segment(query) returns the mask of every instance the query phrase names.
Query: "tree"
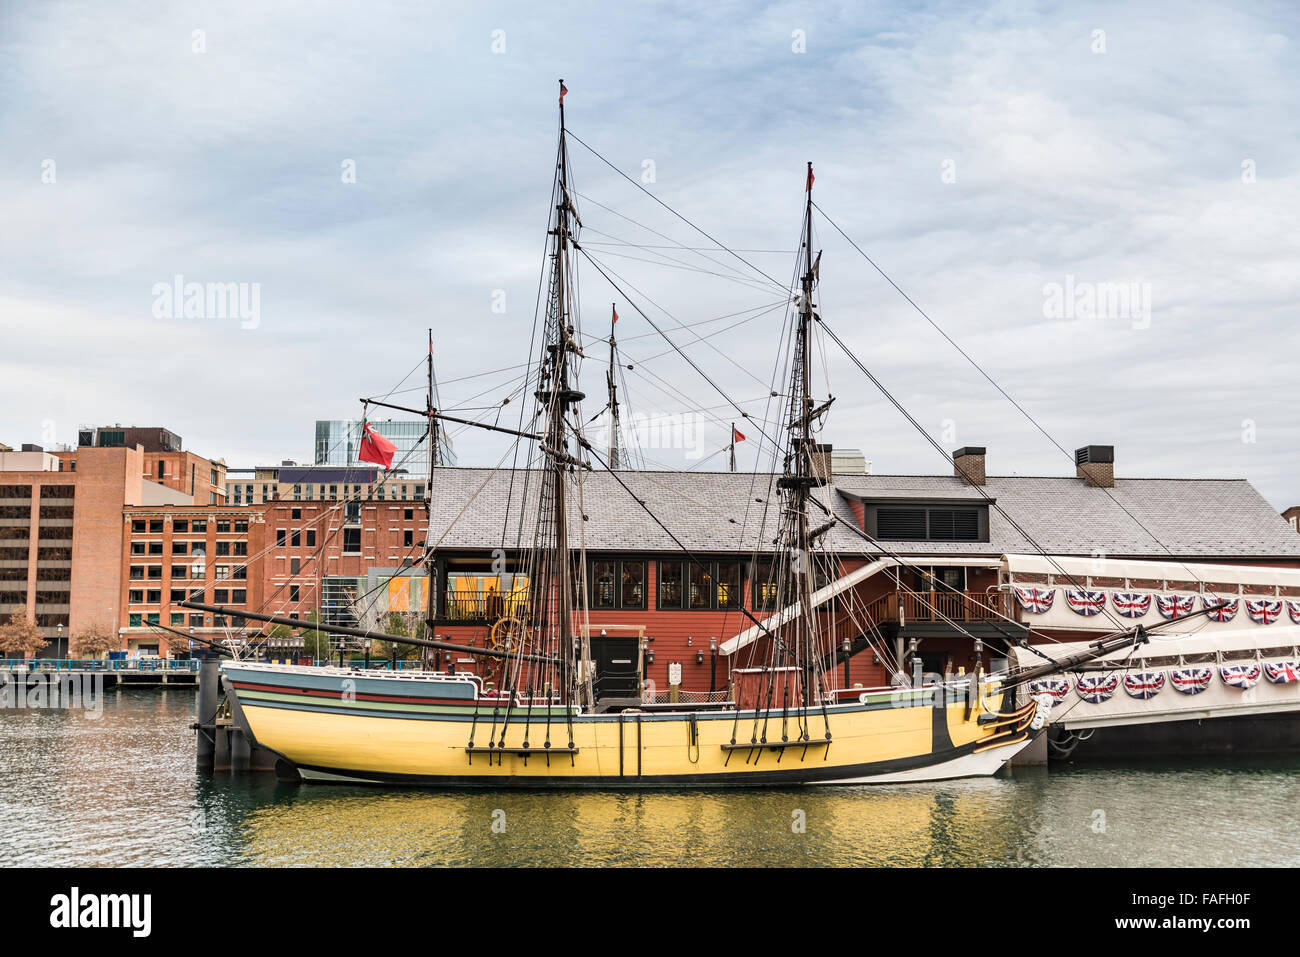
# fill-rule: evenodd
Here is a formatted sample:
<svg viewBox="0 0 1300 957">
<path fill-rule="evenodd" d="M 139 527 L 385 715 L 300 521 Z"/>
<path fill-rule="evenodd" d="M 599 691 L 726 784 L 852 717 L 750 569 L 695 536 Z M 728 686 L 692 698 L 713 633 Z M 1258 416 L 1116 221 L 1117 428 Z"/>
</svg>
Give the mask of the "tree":
<svg viewBox="0 0 1300 957">
<path fill-rule="evenodd" d="M 380 622 L 382 630 L 389 634 L 404 637 L 423 637 L 423 615 L 418 612 L 402 612 L 394 611 L 388 613 Z M 400 660 L 410 659 L 418 656 L 420 647 L 398 642 L 376 641 L 372 647 L 372 657 L 391 658 L 396 650 L 396 657 Z"/>
<path fill-rule="evenodd" d="M 100 622 L 93 622 L 81 628 L 70 642 L 71 649 L 77 656 L 94 658 L 111 651 L 120 650 L 120 640 L 114 633 Z"/>
<path fill-rule="evenodd" d="M 333 650 L 330 643 L 330 637 L 327 633 L 320 631 L 314 628 L 304 628 L 301 632 L 303 643 L 302 653 L 313 657 L 319 660 L 328 660 L 332 655 Z M 305 621 L 313 625 L 318 621 L 316 612 L 312 611 L 307 614 Z"/>
<path fill-rule="evenodd" d="M 9 657 L 25 657 L 29 655 L 34 657 L 48 645 L 49 641 L 41 632 L 35 621 L 30 616 L 14 614 L 10 616 L 7 622 L 0 627 L 0 652 Z"/>
</svg>

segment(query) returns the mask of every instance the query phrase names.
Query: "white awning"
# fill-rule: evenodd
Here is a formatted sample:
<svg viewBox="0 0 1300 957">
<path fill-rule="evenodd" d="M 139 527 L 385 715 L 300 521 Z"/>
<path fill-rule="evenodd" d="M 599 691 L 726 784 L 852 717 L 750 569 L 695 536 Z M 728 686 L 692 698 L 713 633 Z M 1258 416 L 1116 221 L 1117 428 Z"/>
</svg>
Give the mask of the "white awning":
<svg viewBox="0 0 1300 957">
<path fill-rule="evenodd" d="M 956 566 L 998 568 L 1001 562 L 997 559 L 985 558 L 960 558 L 944 556 L 924 557 L 919 556 L 900 563 L 897 559 L 889 558 L 878 559 L 861 567 L 814 592 L 811 597 L 812 606 L 817 607 L 855 585 L 883 571 L 902 565 L 906 567 L 952 567 Z M 777 629 L 800 614 L 801 603 L 797 602 L 782 609 L 762 622 L 762 627 L 755 625 L 722 643 L 720 650 L 723 655 L 729 655 L 747 646 L 768 631 Z"/>
<path fill-rule="evenodd" d="M 1101 657 L 1100 662 L 1116 662 L 1184 655 L 1200 655 L 1294 647 L 1300 644 L 1300 626 L 1276 624 L 1272 626 L 1252 626 L 1243 628 L 1174 634 L 1149 633 L 1149 641 L 1134 650 L 1128 646 Z M 1020 666 L 1032 666 L 1044 663 L 1042 655 L 1058 660 L 1088 650 L 1090 642 L 1034 644 L 1035 652 L 1025 648 L 1013 648 L 1012 653 Z"/>
<path fill-rule="evenodd" d="M 1260 566 L 1226 565 L 1182 562 L 1175 559 L 1167 561 L 1142 561 L 1118 559 L 1022 555 L 1008 554 L 1002 558 L 1001 570 L 1013 579 L 1023 575 L 1069 577 L 1082 582 L 1088 577 L 1150 580 L 1195 581 L 1222 584 L 1300 587 L 1300 569 Z"/>
</svg>

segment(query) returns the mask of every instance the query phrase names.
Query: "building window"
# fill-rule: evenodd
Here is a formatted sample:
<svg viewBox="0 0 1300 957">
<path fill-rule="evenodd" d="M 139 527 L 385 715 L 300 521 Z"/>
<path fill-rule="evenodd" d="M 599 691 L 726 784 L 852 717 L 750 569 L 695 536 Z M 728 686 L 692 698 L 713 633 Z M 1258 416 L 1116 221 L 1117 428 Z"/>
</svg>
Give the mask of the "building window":
<svg viewBox="0 0 1300 957">
<path fill-rule="evenodd" d="M 129 627 L 136 628 L 142 627 L 142 614 L 138 613 L 131 613 L 129 616 Z"/>
<path fill-rule="evenodd" d="M 403 514 L 403 518 L 406 520 L 412 520 L 414 510 L 411 508 L 405 508 Z"/>
<path fill-rule="evenodd" d="M 132 565 L 130 567 L 129 578 L 132 580 L 143 580 L 145 576 L 145 566 Z"/>
<path fill-rule="evenodd" d="M 133 589 L 129 591 L 128 600 L 130 604 L 144 604 L 144 591 L 140 589 Z"/>
<path fill-rule="evenodd" d="M 154 534 L 163 534 L 164 524 L 162 519 L 149 520 L 149 533 Z"/>
<path fill-rule="evenodd" d="M 144 533 L 146 530 L 146 522 L 143 520 L 133 520 L 131 524 L 131 529 L 133 533 Z"/>
<path fill-rule="evenodd" d="M 207 521 L 205 520 L 196 519 L 192 523 L 192 531 L 195 533 L 205 533 L 207 529 Z"/>
<path fill-rule="evenodd" d="M 213 593 L 213 603 L 217 605 L 225 605 L 229 603 L 229 590 L 224 588 L 220 589 L 215 589 Z"/>
<path fill-rule="evenodd" d="M 157 478 L 161 480 L 165 477 L 165 465 L 164 461 L 160 459 L 157 464 Z"/>
<path fill-rule="evenodd" d="M 187 554 L 188 547 L 188 543 L 184 541 L 173 541 L 172 546 L 172 554 L 177 555 L 183 555 Z"/>
<path fill-rule="evenodd" d="M 188 533 L 189 528 L 189 524 L 188 520 L 178 520 L 173 520 L 173 533 Z"/>
<path fill-rule="evenodd" d="M 185 613 L 170 613 L 170 622 L 171 626 L 176 628 L 183 627 L 185 622 Z"/>
<path fill-rule="evenodd" d="M 413 531 L 409 529 L 403 531 L 403 545 L 407 547 L 413 547 Z"/>
<path fill-rule="evenodd" d="M 188 617 L 188 626 L 195 629 L 204 627 L 204 615 L 200 613 L 196 614 L 190 614 Z"/>
<path fill-rule="evenodd" d="M 300 595 L 299 586 L 295 584 L 289 586 L 289 600 L 295 603 L 300 601 Z"/>
<path fill-rule="evenodd" d="M 233 552 L 235 556 L 247 556 L 247 541 L 237 541 L 233 543 Z"/>
<path fill-rule="evenodd" d="M 621 561 L 609 559 L 595 559 L 590 562 L 588 578 L 590 591 L 589 607 L 593 609 L 645 609 L 645 561 Z"/>
<path fill-rule="evenodd" d="M 302 509 L 299 507 L 295 507 L 291 509 L 291 519 L 296 520 L 301 518 L 302 513 Z"/>
<path fill-rule="evenodd" d="M 216 544 L 216 550 L 215 554 L 218 556 L 230 556 L 231 552 L 231 542 L 227 541 L 218 541 Z"/>
<path fill-rule="evenodd" d="M 188 567 L 185 565 L 171 565 L 171 579 L 184 579 L 188 577 Z"/>
<path fill-rule="evenodd" d="M 231 524 L 229 520 L 218 520 L 216 523 L 216 531 L 219 533 L 230 533 L 231 529 Z"/>
<path fill-rule="evenodd" d="M 150 589 L 146 591 L 146 599 L 144 603 L 149 604 L 161 604 L 161 589 Z"/>
<path fill-rule="evenodd" d="M 299 547 L 301 543 L 300 534 L 300 530 L 293 529 L 290 538 L 290 543 L 291 547 Z"/>
<path fill-rule="evenodd" d="M 971 542 L 988 541 L 987 512 L 985 507 L 963 507 L 912 505 L 901 506 L 876 504 L 866 508 L 866 530 L 869 535 L 884 541 L 916 541 Z"/>
<path fill-rule="evenodd" d="M 306 537 L 306 546 L 310 548 L 316 546 L 316 533 L 315 529 L 307 529 L 305 533 Z"/>
<path fill-rule="evenodd" d="M 240 521 L 235 521 L 233 527 L 234 532 L 240 534 L 246 534 L 248 531 L 248 523 L 245 519 Z"/>
<path fill-rule="evenodd" d="M 343 529 L 343 554 L 360 554 L 361 550 L 361 529 L 358 527 L 349 527 Z"/>
<path fill-rule="evenodd" d="M 225 564 L 215 565 L 214 578 L 216 580 L 227 580 L 230 576 L 230 566 Z"/>
<path fill-rule="evenodd" d="M 296 557 L 290 558 L 290 574 L 297 576 L 300 572 L 300 559 Z"/>
<path fill-rule="evenodd" d="M 187 596 L 187 593 L 185 589 L 176 589 L 174 588 L 170 590 L 170 595 L 169 599 L 170 603 L 175 604 L 185 601 Z"/>
<path fill-rule="evenodd" d="M 278 547 L 284 547 L 286 543 L 287 530 L 282 528 L 277 530 L 276 535 L 276 543 Z"/>
<path fill-rule="evenodd" d="M 148 546 L 148 555 L 163 555 L 163 542 L 151 542 Z"/>
<path fill-rule="evenodd" d="M 231 603 L 237 605 L 242 605 L 246 604 L 246 591 L 241 589 L 234 589 L 231 593 Z"/>
<path fill-rule="evenodd" d="M 659 607 L 667 609 L 725 610 L 738 609 L 742 606 L 743 582 L 740 561 L 725 560 L 698 563 L 686 561 L 659 562 Z"/>
<path fill-rule="evenodd" d="M 159 564 L 154 566 L 148 566 L 147 574 L 147 578 L 151 580 L 162 580 L 162 568 Z"/>
</svg>

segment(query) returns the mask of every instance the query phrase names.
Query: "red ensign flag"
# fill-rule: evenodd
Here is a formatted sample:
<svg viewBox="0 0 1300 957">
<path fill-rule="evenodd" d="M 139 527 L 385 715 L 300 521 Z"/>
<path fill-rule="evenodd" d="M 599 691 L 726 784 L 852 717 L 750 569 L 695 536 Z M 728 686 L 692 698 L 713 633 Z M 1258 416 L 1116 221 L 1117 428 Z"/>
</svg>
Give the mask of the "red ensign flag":
<svg viewBox="0 0 1300 957">
<path fill-rule="evenodd" d="M 386 438 L 373 430 L 369 423 L 363 423 L 363 436 L 358 453 L 358 460 L 380 465 L 386 469 L 391 468 L 393 457 L 397 447 Z"/>
<path fill-rule="evenodd" d="M 733 427 L 733 442 L 745 441 L 746 437 L 741 433 Z"/>
</svg>

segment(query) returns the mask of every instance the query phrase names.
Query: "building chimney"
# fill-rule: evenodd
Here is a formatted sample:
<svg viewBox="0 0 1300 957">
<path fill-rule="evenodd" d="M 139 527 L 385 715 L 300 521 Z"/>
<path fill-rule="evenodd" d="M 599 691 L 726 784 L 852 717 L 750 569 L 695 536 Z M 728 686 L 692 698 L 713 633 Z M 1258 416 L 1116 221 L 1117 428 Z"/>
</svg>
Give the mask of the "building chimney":
<svg viewBox="0 0 1300 957">
<path fill-rule="evenodd" d="M 1075 455 L 1077 476 L 1086 480 L 1090 486 L 1100 488 L 1111 488 L 1115 487 L 1114 474 L 1114 446 L 1089 445 L 1077 449 Z"/>
<path fill-rule="evenodd" d="M 960 477 L 966 485 L 982 486 L 986 485 L 986 447 L 963 447 L 953 452 L 954 475 Z"/>
</svg>

